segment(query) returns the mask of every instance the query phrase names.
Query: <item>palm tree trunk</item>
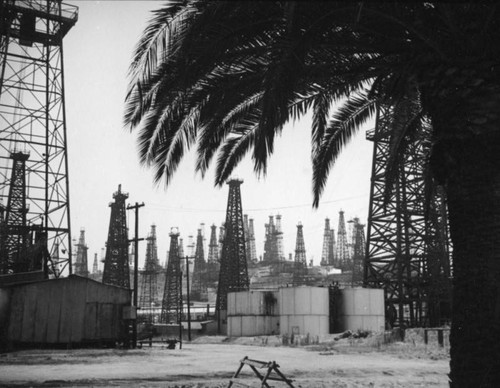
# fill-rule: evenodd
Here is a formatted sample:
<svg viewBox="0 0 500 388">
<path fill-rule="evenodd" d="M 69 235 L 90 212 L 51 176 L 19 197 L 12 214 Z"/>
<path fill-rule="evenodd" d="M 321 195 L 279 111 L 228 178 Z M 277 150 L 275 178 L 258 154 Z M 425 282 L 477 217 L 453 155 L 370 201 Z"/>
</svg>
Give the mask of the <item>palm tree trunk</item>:
<svg viewBox="0 0 500 388">
<path fill-rule="evenodd" d="M 450 387 L 500 387 L 500 135 L 497 131 L 470 136 L 466 139 L 449 141 L 442 144 L 447 160 L 447 183 L 446 188 L 448 201 L 450 232 L 453 245 L 453 305 L 451 337 Z"/>
</svg>

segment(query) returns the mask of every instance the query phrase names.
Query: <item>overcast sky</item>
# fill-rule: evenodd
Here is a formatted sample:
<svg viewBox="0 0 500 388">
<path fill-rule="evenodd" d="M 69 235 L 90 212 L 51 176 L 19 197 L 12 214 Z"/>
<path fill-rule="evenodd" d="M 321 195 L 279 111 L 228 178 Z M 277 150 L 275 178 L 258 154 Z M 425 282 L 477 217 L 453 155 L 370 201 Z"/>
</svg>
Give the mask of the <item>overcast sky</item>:
<svg viewBox="0 0 500 388">
<path fill-rule="evenodd" d="M 71 1 L 66 2 L 79 6 L 79 20 L 64 40 L 64 55 L 72 230 L 73 238 L 78 239 L 80 228 L 85 228 L 90 270 L 96 252 L 99 256 L 107 238 L 110 214 L 109 204 L 120 183 L 129 196 L 127 204 L 146 203 L 139 213 L 140 237 L 146 237 L 152 223 L 157 225 L 159 258 L 163 264 L 168 249 L 170 228 L 177 227 L 184 241 L 185 252 L 189 235 L 195 236 L 200 224 L 204 222 L 207 245 L 210 235 L 210 225 L 224 222 L 229 187 L 213 188 L 213 169 L 204 180 L 194 174 L 194 159 L 192 154 L 184 160 L 168 189 L 154 184 L 152 171 L 140 166 L 138 159 L 135 133 L 130 134 L 123 124 L 124 99 L 127 85 L 127 71 L 134 48 L 150 16 L 150 11 L 163 5 L 158 1 Z M 325 217 L 331 218 L 331 225 L 336 231 L 339 209 L 345 210 L 346 221 L 357 215 L 366 224 L 368 207 L 372 151 L 372 143 L 365 140 L 364 129 L 348 146 L 332 171 L 319 209 L 312 209 L 310 147 L 310 117 L 285 127 L 282 137 L 276 140 L 275 153 L 271 158 L 267 176 L 258 180 L 248 159 L 244 161 L 234 176 L 244 180 L 241 187 L 243 212 L 254 219 L 257 255 L 263 255 L 265 225 L 269 215 L 282 214 L 285 254 L 294 253 L 297 222 L 303 222 L 307 259 L 320 264 L 324 224 Z M 142 267 L 147 243 L 141 241 L 139 256 Z M 134 216 L 128 211 L 128 222 L 133 232 Z"/>
</svg>

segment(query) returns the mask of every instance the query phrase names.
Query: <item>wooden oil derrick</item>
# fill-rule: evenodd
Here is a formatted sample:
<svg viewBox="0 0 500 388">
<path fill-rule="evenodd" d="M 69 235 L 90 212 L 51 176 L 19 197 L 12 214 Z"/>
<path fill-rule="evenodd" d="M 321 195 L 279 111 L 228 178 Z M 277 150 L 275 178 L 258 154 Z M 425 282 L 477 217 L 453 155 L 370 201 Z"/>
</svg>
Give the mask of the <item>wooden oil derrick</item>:
<svg viewBox="0 0 500 388">
<path fill-rule="evenodd" d="M 302 285 L 306 283 L 307 271 L 307 260 L 306 255 L 305 244 L 303 234 L 303 226 L 300 222 L 297 226 L 297 232 L 295 253 L 294 262 L 293 282 L 294 286 L 298 286 Z"/>
<path fill-rule="evenodd" d="M 30 157 L 26 162 L 24 196 L 26 203 L 22 217 L 26 219 L 25 226 L 31 228 L 37 225 L 38 243 L 46 242 L 45 252 L 50 252 L 50 275 L 55 276 L 72 274 L 71 261 L 72 255 L 66 134 L 64 73 L 63 60 L 63 39 L 78 20 L 78 7 L 55 0 L 24 1 L 1 0 L 0 7 L 0 136 L 3 151 L 11 150 L 15 154 L 21 150 Z M 28 231 L 20 231 L 19 226 L 7 220 L 6 240 L 4 246 L 7 251 L 0 265 L 0 271 L 6 273 L 31 271 L 44 265 L 23 253 L 27 248 Z M 12 169 L 10 163 L 0 163 L 0 202 L 6 204 Z M 0 159 L 8 159 L 6 153 L 2 152 Z M 13 248 L 14 240 L 18 241 L 18 248 Z M 19 253 L 25 258 L 20 259 Z"/>
<path fill-rule="evenodd" d="M 158 276 L 161 269 L 158 257 L 157 248 L 157 244 L 156 225 L 151 225 L 151 230 L 149 235 L 146 239 L 147 241 L 145 263 L 143 271 L 141 271 L 141 285 L 139 297 L 139 307 L 143 313 L 142 315 L 146 322 L 150 323 L 154 323 L 154 314 L 155 308 L 159 305 Z"/>
<path fill-rule="evenodd" d="M 326 218 L 325 220 L 324 235 L 323 240 L 322 255 L 320 264 L 323 266 L 330 265 L 331 265 L 330 260 L 330 256 L 332 255 L 331 248 L 332 247 L 331 242 L 332 235 L 331 233 L 330 222 L 329 218 Z"/>
<path fill-rule="evenodd" d="M 435 185 L 429 190 L 426 186 L 426 178 L 424 169 L 429 153 L 428 133 L 431 129 L 430 123 L 422 122 L 400 161 L 389 197 L 387 196 L 385 179 L 387 164 L 390 157 L 393 107 L 382 105 L 378 107 L 376 129 L 367 133 L 367 139 L 374 142 L 370 203 L 367 230 L 367 242 L 366 265 L 364 269 L 364 286 L 381 288 L 385 290 L 386 317 L 391 326 L 419 326 L 438 323 L 446 318 L 445 304 L 449 304 L 450 286 L 450 259 L 447 245 L 448 237 L 446 218 L 446 210 L 438 189 Z M 426 201 L 430 204 L 426 213 Z M 426 198 L 426 193 L 431 193 L 430 198 Z M 440 313 L 440 304 L 444 309 Z"/>
<path fill-rule="evenodd" d="M 352 263 L 351 258 L 349 254 L 349 249 L 344 215 L 344 211 L 340 210 L 339 213 L 339 220 L 337 234 L 337 250 L 336 255 L 339 268 L 343 271 L 348 271 L 352 270 Z"/>
<path fill-rule="evenodd" d="M 353 237 L 353 250 L 352 261 L 353 265 L 352 270 L 352 285 L 362 285 L 363 279 L 363 273 L 365 262 L 366 247 L 364 227 L 365 225 L 360 223 L 358 216 L 347 222 L 352 223 Z"/>
<path fill-rule="evenodd" d="M 195 252 L 194 266 L 193 273 L 191 289 L 191 300 L 207 300 L 207 266 L 204 257 L 204 251 L 202 230 L 198 229 Z"/>
<path fill-rule="evenodd" d="M 89 277 L 88 262 L 87 251 L 88 253 L 88 248 L 85 241 L 85 231 L 83 228 L 80 230 L 80 234 L 78 242 L 76 245 L 76 259 L 74 269 L 74 274 L 85 277 Z"/>
<path fill-rule="evenodd" d="M 227 295 L 229 292 L 249 290 L 249 282 L 246 255 L 244 230 L 241 199 L 240 186 L 243 182 L 242 180 L 233 179 L 228 182 L 229 188 L 229 192 L 225 226 L 225 233 L 223 243 L 218 287 L 216 305 L 216 312 L 227 310 Z"/>
<path fill-rule="evenodd" d="M 28 255 L 28 250 L 30 245 L 29 230 L 27 223 L 27 215 L 28 211 L 26 201 L 26 162 L 29 158 L 29 154 L 21 152 L 13 152 L 10 156 L 13 165 L 12 167 L 8 198 L 1 227 L 0 246 L 0 274 L 8 274 L 32 271 L 35 263 L 31 264 Z M 40 265 L 36 265 L 37 269 L 42 269 L 41 262 Z"/>
<path fill-rule="evenodd" d="M 103 279 L 103 283 L 120 286 L 126 288 L 130 288 L 130 273 L 128 261 L 128 245 L 129 245 L 127 224 L 126 219 L 126 207 L 125 202 L 128 197 L 128 193 L 121 193 L 121 185 L 119 185 L 117 190 L 113 195 L 115 202 L 109 204 L 111 211 L 110 222 L 108 232 L 108 237 L 106 245 L 106 253 L 104 262 Z"/>
<path fill-rule="evenodd" d="M 179 238 L 179 234 L 174 228 L 170 235 L 170 242 L 169 255 L 166 272 L 166 276 L 163 296 L 162 307 L 160 318 L 160 322 L 165 323 L 178 323 L 181 321 L 182 313 L 182 274 L 180 265 Z"/>
<path fill-rule="evenodd" d="M 217 238 L 217 226 L 212 224 L 211 229 L 211 234 L 209 244 L 209 248 L 207 264 L 207 282 L 211 287 L 218 281 L 218 277 L 220 264 L 219 259 L 219 244 Z"/>
</svg>

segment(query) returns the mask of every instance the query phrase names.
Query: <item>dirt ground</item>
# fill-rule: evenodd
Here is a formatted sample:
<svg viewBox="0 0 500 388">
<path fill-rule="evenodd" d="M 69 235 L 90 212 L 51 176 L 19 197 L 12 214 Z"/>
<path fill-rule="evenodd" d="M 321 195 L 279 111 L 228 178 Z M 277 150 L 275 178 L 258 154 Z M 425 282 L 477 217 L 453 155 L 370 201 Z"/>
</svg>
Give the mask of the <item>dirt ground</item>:
<svg viewBox="0 0 500 388">
<path fill-rule="evenodd" d="M 276 361 L 285 376 L 293 380 L 294 387 L 310 388 L 335 387 L 448 387 L 449 360 L 448 349 L 432 344 L 426 345 L 417 341 L 396 342 L 388 344 L 381 343 L 376 337 L 360 340 L 344 339 L 301 346 L 285 346 L 272 337 L 243 338 L 232 340 L 222 337 L 201 337 L 189 343 L 184 343 L 181 349 L 167 349 L 166 345 L 158 343 L 135 350 L 112 349 L 35 350 L 26 350 L 0 354 L 0 387 L 154 387 L 179 388 L 226 387 L 243 357 L 264 361 Z M 240 375 L 250 387 L 260 387 L 259 381 L 249 367 L 245 366 Z M 284 382 L 271 382 L 272 387 L 287 387 Z"/>
</svg>

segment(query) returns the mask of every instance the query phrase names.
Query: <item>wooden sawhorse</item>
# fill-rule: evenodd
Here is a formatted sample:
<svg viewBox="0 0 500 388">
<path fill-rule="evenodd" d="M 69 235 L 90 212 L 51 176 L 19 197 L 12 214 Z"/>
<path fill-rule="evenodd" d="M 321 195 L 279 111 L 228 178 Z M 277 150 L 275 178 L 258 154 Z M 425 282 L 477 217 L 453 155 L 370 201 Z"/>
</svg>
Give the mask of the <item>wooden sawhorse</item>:
<svg viewBox="0 0 500 388">
<path fill-rule="evenodd" d="M 240 362 L 240 366 L 231 379 L 227 388 L 232 387 L 234 383 L 238 386 L 250 387 L 252 386 L 237 380 L 239 373 L 246 364 L 250 367 L 261 382 L 261 387 L 270 388 L 267 381 L 281 381 L 287 384 L 290 388 L 295 388 L 292 383 L 292 380 L 285 377 L 279 369 L 279 365 L 274 361 L 266 362 L 255 360 L 249 359 L 248 357 L 244 357 Z M 261 373 L 258 369 L 267 369 L 265 373 Z M 271 376 L 273 371 L 277 376 Z"/>
</svg>

